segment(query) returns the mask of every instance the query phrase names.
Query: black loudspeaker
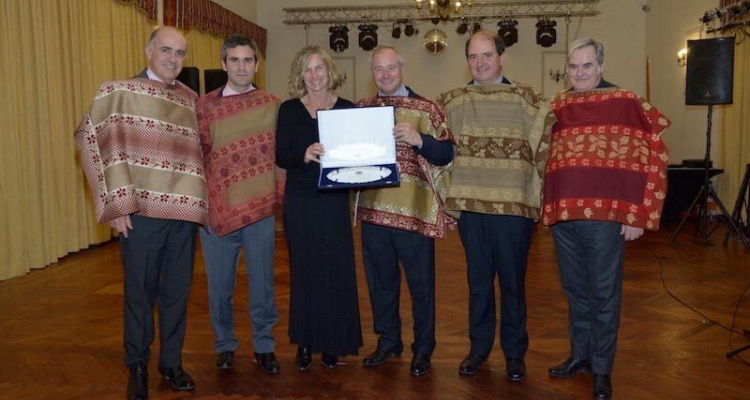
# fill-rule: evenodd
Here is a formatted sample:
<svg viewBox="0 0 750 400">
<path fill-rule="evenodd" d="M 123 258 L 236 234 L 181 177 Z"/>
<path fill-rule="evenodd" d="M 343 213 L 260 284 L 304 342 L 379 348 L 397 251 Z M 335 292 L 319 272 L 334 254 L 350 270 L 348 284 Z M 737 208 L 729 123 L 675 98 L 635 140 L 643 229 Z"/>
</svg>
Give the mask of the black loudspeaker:
<svg viewBox="0 0 750 400">
<path fill-rule="evenodd" d="M 183 67 L 180 73 L 177 77 L 179 81 L 186 85 L 198 94 L 200 94 L 199 69 L 196 67 Z"/>
<path fill-rule="evenodd" d="M 226 71 L 219 69 L 208 69 L 204 71 L 205 92 L 209 93 L 225 85 L 228 79 Z"/>
<path fill-rule="evenodd" d="M 715 38 L 688 41 L 686 85 L 686 96 L 685 105 L 733 104 L 733 72 L 735 37 L 729 37 Z"/>
</svg>

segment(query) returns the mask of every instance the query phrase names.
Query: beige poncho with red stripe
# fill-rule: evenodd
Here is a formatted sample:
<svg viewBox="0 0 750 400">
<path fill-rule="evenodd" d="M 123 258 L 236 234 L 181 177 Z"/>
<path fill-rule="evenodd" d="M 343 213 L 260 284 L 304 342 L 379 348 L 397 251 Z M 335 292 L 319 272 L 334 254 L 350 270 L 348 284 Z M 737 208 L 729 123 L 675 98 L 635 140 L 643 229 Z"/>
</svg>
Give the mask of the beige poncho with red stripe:
<svg viewBox="0 0 750 400">
<path fill-rule="evenodd" d="M 91 188 L 97 221 L 104 222 L 132 213 L 153 218 L 171 219 L 205 223 L 207 213 L 206 186 L 196 116 L 196 95 L 182 84 L 172 85 L 142 78 L 105 82 L 100 86 L 90 109 L 75 131 L 75 141 L 79 150 L 81 163 Z"/>
</svg>

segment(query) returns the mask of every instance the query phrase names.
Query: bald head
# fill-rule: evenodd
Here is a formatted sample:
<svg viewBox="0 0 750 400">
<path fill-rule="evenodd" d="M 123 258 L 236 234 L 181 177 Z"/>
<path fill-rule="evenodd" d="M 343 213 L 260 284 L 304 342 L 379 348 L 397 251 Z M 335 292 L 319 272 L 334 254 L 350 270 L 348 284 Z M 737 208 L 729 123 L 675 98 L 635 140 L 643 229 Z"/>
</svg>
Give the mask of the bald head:
<svg viewBox="0 0 750 400">
<path fill-rule="evenodd" d="M 150 70 L 162 81 L 168 83 L 172 83 L 181 72 L 182 66 L 187 50 L 187 42 L 183 34 L 175 28 L 166 26 L 157 29 L 152 32 L 148 46 L 146 48 L 146 53 Z"/>
</svg>

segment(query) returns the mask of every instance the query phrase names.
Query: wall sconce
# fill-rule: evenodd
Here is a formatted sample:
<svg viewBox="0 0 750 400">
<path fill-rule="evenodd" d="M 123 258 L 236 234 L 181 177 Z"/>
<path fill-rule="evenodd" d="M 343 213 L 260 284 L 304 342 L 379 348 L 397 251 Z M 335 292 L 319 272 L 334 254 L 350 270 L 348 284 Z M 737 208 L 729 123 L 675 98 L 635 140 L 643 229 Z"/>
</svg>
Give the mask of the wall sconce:
<svg viewBox="0 0 750 400">
<path fill-rule="evenodd" d="M 677 61 L 679 66 L 681 67 L 685 67 L 687 63 L 687 50 L 688 49 L 684 48 L 680 50 L 679 50 L 677 54 Z"/>
<path fill-rule="evenodd" d="M 549 77 L 557 83 L 567 78 L 567 74 L 566 72 L 562 72 L 559 70 L 554 70 L 553 72 L 552 68 L 549 72 Z"/>
</svg>

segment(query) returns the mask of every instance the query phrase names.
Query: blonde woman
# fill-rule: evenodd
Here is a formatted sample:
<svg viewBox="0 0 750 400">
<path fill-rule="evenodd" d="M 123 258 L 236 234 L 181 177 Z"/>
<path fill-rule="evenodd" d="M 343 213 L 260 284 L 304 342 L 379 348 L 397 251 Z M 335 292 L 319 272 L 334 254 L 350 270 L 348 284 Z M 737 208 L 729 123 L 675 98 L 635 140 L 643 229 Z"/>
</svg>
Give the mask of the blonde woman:
<svg viewBox="0 0 750 400">
<path fill-rule="evenodd" d="M 325 150 L 320 142 L 316 117 L 318 110 L 353 108 L 353 102 L 337 97 L 334 91 L 343 84 L 333 61 L 325 50 L 317 46 L 307 46 L 299 52 L 292 64 L 288 80 L 288 91 L 293 98 L 282 103 L 278 113 L 276 159 L 277 165 L 287 170 L 287 181 L 284 199 L 284 225 L 290 265 L 290 298 L 289 331 L 290 341 L 298 345 L 296 364 L 298 371 L 305 371 L 310 367 L 313 353 L 322 353 L 322 363 L 332 370 L 336 365 L 339 357 L 358 354 L 358 350 L 362 345 L 351 223 L 348 202 L 348 192 L 334 190 L 318 191 L 317 184 L 320 168 L 320 156 Z"/>
</svg>

